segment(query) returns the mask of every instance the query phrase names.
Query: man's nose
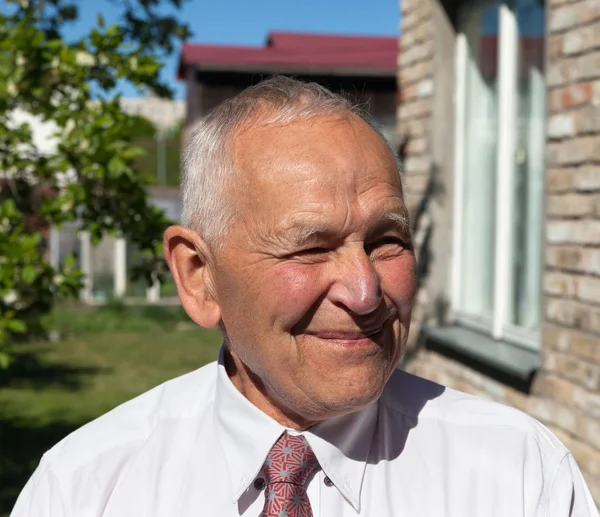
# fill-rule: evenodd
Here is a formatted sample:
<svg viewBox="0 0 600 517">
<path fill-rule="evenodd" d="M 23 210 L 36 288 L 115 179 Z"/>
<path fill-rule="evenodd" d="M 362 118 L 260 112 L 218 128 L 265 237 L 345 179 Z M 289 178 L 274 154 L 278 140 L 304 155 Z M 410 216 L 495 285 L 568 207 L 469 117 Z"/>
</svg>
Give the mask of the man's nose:
<svg viewBox="0 0 600 517">
<path fill-rule="evenodd" d="M 332 265 L 335 269 L 335 278 L 328 295 L 329 300 L 337 304 L 342 305 L 352 312 L 358 315 L 366 315 L 376 310 L 380 305 L 382 298 L 381 286 L 379 277 L 372 262 L 362 247 L 358 249 L 353 249 L 339 255 Z"/>
</svg>

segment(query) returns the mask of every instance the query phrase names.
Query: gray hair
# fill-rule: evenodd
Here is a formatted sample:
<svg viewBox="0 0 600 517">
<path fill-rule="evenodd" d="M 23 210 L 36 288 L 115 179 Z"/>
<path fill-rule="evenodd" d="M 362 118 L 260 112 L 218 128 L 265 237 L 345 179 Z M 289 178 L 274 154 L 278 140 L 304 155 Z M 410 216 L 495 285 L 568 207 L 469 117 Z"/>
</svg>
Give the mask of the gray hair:
<svg viewBox="0 0 600 517">
<path fill-rule="evenodd" d="M 182 159 L 182 184 L 183 206 L 182 221 L 184 225 L 196 231 L 209 243 L 221 242 L 233 219 L 233 210 L 226 198 L 235 176 L 233 153 L 231 143 L 237 131 L 253 126 L 266 125 L 288 125 L 295 122 L 321 117 L 357 115 L 374 129 L 386 143 L 395 158 L 400 172 L 400 165 L 396 154 L 370 116 L 360 106 L 314 82 L 308 83 L 282 76 L 275 76 L 246 89 L 236 96 L 226 100 L 212 110 L 196 125 L 189 138 Z"/>
</svg>

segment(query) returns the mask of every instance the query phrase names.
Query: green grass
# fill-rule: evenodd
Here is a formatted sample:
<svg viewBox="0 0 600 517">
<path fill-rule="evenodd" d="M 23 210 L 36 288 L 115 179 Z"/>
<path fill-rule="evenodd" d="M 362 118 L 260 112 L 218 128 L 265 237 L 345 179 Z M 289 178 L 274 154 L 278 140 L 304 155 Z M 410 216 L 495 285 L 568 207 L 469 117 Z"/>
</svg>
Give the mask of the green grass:
<svg viewBox="0 0 600 517">
<path fill-rule="evenodd" d="M 35 342 L 19 345 L 17 359 L 8 371 L 0 372 L 0 515 L 8 515 L 19 492 L 44 452 L 68 433 L 125 401 L 171 378 L 193 370 L 216 359 L 221 341 L 220 332 L 200 329 L 191 323 L 181 308 L 129 307 L 118 304 L 112 304 L 102 308 L 62 308 L 48 318 L 49 327 L 60 331 L 61 339 L 57 342 Z"/>
</svg>

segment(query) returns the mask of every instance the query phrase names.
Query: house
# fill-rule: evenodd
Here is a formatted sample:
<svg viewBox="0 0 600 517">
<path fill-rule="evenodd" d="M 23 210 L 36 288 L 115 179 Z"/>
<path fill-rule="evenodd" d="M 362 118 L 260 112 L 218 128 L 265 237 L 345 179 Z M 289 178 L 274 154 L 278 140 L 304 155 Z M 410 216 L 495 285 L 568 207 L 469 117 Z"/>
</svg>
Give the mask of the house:
<svg viewBox="0 0 600 517">
<path fill-rule="evenodd" d="M 600 5 L 598 0 L 551 1 L 533 0 L 403 0 L 398 78 L 402 94 L 399 107 L 399 132 L 405 140 L 406 197 L 412 215 L 420 273 L 418 297 L 405 369 L 447 385 L 512 405 L 536 417 L 552 429 L 574 454 L 596 501 L 600 505 Z"/>
<path fill-rule="evenodd" d="M 177 76 L 186 82 L 187 90 L 186 125 L 188 129 L 200 118 L 216 105 L 269 75 L 278 74 L 293 76 L 299 79 L 315 81 L 337 92 L 345 92 L 355 101 L 364 105 L 381 127 L 385 135 L 393 144 L 397 144 L 396 127 L 397 82 L 396 78 L 398 47 L 397 38 L 276 32 L 270 32 L 263 46 L 222 46 L 198 44 L 186 44 L 182 46 Z"/>
</svg>

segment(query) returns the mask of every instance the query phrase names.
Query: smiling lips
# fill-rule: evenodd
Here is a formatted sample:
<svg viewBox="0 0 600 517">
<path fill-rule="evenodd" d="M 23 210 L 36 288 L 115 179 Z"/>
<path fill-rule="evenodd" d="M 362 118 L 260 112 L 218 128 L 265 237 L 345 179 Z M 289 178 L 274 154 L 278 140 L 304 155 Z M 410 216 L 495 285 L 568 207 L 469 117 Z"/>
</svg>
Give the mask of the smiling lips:
<svg viewBox="0 0 600 517">
<path fill-rule="evenodd" d="M 370 338 L 381 332 L 383 327 L 381 326 L 371 330 L 352 330 L 346 331 L 347 330 L 336 331 L 324 331 L 308 332 L 309 334 L 321 339 L 345 341 L 357 341 Z"/>
<path fill-rule="evenodd" d="M 383 318 L 377 318 L 377 324 L 375 321 L 365 322 L 364 328 L 359 328 L 332 330 L 316 330 L 306 329 L 305 334 L 321 339 L 348 345 L 356 345 L 363 343 L 371 342 L 382 333 L 387 324 L 391 323 L 397 314 L 396 310 L 392 310 Z"/>
</svg>

